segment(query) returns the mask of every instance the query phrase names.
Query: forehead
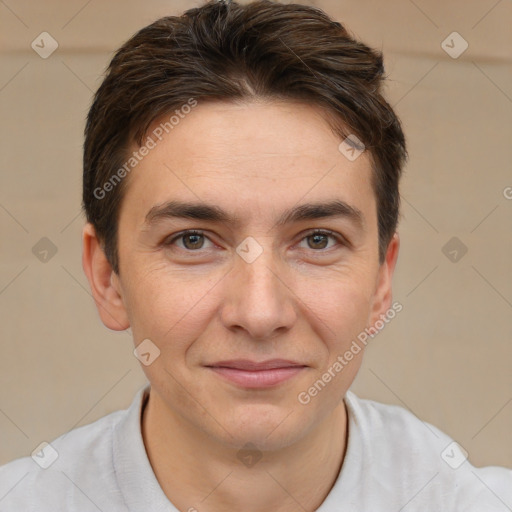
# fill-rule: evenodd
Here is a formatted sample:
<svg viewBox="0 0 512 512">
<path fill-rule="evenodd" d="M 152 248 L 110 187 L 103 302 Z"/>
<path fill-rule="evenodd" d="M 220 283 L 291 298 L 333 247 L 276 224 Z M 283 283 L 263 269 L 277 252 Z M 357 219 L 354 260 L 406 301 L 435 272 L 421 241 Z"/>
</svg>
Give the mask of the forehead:
<svg viewBox="0 0 512 512">
<path fill-rule="evenodd" d="M 145 159 L 157 159 L 167 152 L 166 157 L 176 157 L 189 167 L 204 158 L 208 158 L 208 166 L 200 166 L 205 169 L 213 167 L 220 163 L 224 168 L 227 161 L 235 165 L 237 160 L 243 163 L 245 168 L 255 160 L 285 159 L 289 162 L 298 159 L 321 161 L 331 161 L 340 155 L 339 149 L 340 139 L 327 122 L 327 111 L 317 106 L 297 101 L 282 101 L 266 99 L 257 99 L 238 103 L 223 101 L 207 101 L 195 102 L 197 106 L 191 108 L 186 105 L 156 119 L 150 126 L 146 135 L 155 141 L 157 147 Z M 258 167 L 258 176 L 266 177 L 265 167 Z M 135 151 L 139 148 L 135 144 L 130 150 Z M 289 171 L 289 164 L 283 171 Z M 334 119 L 333 115 L 329 113 L 329 118 Z M 277 169 L 272 168 L 274 175 Z"/>
<path fill-rule="evenodd" d="M 255 209 L 262 213 L 270 206 L 274 212 L 281 203 L 284 209 L 301 202 L 301 196 L 307 202 L 338 198 L 358 203 L 355 207 L 363 211 L 365 202 L 373 200 L 370 157 L 364 151 L 355 161 L 350 161 L 339 149 L 341 139 L 334 133 L 319 108 L 297 102 L 258 101 L 249 103 L 213 102 L 199 103 L 186 114 L 174 116 L 173 123 L 169 122 L 171 115 L 163 116 L 152 123 L 146 135 L 155 141 L 155 145 L 141 161 L 130 175 L 126 194 L 123 203 L 134 201 L 145 206 L 144 217 L 153 206 L 175 199 L 187 199 L 196 203 L 202 200 L 212 204 L 222 204 L 225 211 L 231 204 L 234 208 Z M 137 146 L 133 146 L 130 151 L 137 151 Z"/>
</svg>

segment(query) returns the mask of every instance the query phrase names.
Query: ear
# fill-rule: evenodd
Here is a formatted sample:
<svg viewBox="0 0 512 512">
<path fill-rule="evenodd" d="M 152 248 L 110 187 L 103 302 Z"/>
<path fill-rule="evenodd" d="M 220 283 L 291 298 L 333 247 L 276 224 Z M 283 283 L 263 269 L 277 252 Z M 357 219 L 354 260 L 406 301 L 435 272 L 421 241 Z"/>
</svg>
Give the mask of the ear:
<svg viewBox="0 0 512 512">
<path fill-rule="evenodd" d="M 381 314 L 385 314 L 391 307 L 392 295 L 392 278 L 399 253 L 400 241 L 398 232 L 395 232 L 388 246 L 384 262 L 380 265 L 376 287 L 372 303 L 372 307 L 369 319 L 369 326 L 372 326 L 379 319 Z"/>
<path fill-rule="evenodd" d="M 119 278 L 112 268 L 106 257 L 95 230 L 91 223 L 87 223 L 83 228 L 82 237 L 82 262 L 83 268 L 89 282 L 92 294 L 101 319 L 105 326 L 112 330 L 121 331 L 127 329 L 130 324 L 122 296 L 122 291 Z"/>
</svg>

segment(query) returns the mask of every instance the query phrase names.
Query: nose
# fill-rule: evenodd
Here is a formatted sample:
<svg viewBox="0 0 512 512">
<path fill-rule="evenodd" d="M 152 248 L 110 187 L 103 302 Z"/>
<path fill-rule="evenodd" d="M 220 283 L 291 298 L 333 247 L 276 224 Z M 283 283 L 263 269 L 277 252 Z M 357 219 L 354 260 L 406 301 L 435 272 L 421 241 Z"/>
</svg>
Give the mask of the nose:
<svg viewBox="0 0 512 512">
<path fill-rule="evenodd" d="M 224 301 L 221 311 L 221 319 L 226 328 L 232 330 L 244 330 L 247 336 L 253 339 L 262 341 L 281 335 L 291 328 L 297 318 L 296 305 L 296 298 L 290 276 L 285 267 L 274 256 L 271 249 L 265 249 L 256 260 L 249 263 L 237 255 L 237 260 L 233 269 L 226 277 Z"/>
</svg>

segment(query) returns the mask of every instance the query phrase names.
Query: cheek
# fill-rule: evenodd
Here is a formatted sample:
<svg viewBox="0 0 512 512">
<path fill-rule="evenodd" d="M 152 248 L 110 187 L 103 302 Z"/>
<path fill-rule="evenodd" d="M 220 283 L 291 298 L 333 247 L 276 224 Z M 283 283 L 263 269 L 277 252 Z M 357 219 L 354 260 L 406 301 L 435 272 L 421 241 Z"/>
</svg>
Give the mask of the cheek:
<svg viewBox="0 0 512 512">
<path fill-rule="evenodd" d="M 206 272 L 201 266 L 175 267 L 171 269 L 164 263 L 152 263 L 135 259 L 131 263 L 134 270 L 125 288 L 132 331 L 136 345 L 148 337 L 163 351 L 176 354 L 185 352 L 193 342 L 207 329 L 224 302 L 229 301 L 229 290 L 233 288 L 224 267 Z M 341 352 L 367 325 L 372 293 L 372 271 L 363 265 L 342 265 L 333 270 L 318 268 L 304 272 L 291 273 L 287 277 L 287 297 L 298 315 L 296 329 L 307 323 L 330 352 Z"/>
<path fill-rule="evenodd" d="M 333 273 L 327 278 L 315 283 L 305 279 L 296 293 L 305 305 L 304 312 L 308 312 L 312 323 L 316 317 L 316 323 L 321 326 L 325 333 L 324 339 L 329 340 L 329 344 L 342 346 L 347 343 L 367 326 L 371 303 L 372 287 L 368 277 L 371 272 L 361 272 L 356 275 L 352 268 L 350 272 Z"/>
<path fill-rule="evenodd" d="M 198 336 L 204 323 L 210 317 L 212 306 L 210 292 L 222 276 L 216 277 L 209 275 L 197 276 L 191 268 L 170 271 L 162 266 L 153 266 L 140 273 L 134 273 L 127 288 L 127 299 L 131 325 L 136 343 L 148 337 L 163 350 L 171 349 L 178 351 L 188 344 L 189 340 Z M 166 342 L 172 339 L 172 345 Z"/>
</svg>

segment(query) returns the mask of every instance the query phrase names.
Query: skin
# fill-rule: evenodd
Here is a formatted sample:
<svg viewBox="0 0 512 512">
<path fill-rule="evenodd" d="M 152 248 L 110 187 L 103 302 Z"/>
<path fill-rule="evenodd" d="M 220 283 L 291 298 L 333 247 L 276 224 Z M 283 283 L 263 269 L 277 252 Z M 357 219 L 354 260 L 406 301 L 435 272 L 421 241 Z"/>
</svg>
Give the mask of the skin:
<svg viewBox="0 0 512 512">
<path fill-rule="evenodd" d="M 83 229 L 83 266 L 103 323 L 112 330 L 132 329 L 135 346 L 149 338 L 161 352 L 149 366 L 141 365 L 152 387 L 142 422 L 143 438 L 151 465 L 165 494 L 179 510 L 206 512 L 241 509 L 247 512 L 317 510 L 333 486 L 343 462 L 347 437 L 347 412 L 342 399 L 357 374 L 365 350 L 361 351 L 305 406 L 296 397 L 309 388 L 349 348 L 353 340 L 391 307 L 391 282 L 400 244 L 397 232 L 389 244 L 384 262 L 379 265 L 376 199 L 370 183 L 371 167 L 368 151 L 351 162 L 338 149 L 340 142 L 316 107 L 299 103 L 255 101 L 243 104 L 218 102 L 200 103 L 130 173 L 119 219 L 120 275 L 113 273 L 90 223 Z M 307 366 L 287 382 L 265 389 L 248 389 L 227 381 L 204 365 L 237 357 L 259 361 L 282 357 Z M 149 228 L 144 222 L 149 209 L 172 199 L 214 204 L 241 218 L 239 225 L 191 219 L 163 219 Z M 325 202 L 339 199 L 360 210 L 364 219 L 361 226 L 344 217 L 305 220 L 277 227 L 276 220 L 283 211 L 306 202 Z M 248 264 L 235 250 L 250 235 L 264 250 L 256 260 Z M 252 443 L 263 457 L 249 468 L 236 455 L 246 443 Z M 180 237 L 168 246 L 163 245 L 185 229 L 203 230 L 204 237 Z M 347 240 L 309 236 L 313 229 L 329 229 Z"/>
</svg>

